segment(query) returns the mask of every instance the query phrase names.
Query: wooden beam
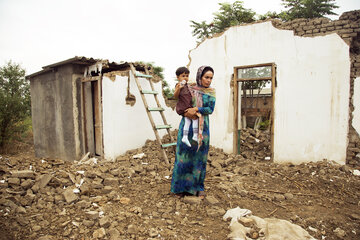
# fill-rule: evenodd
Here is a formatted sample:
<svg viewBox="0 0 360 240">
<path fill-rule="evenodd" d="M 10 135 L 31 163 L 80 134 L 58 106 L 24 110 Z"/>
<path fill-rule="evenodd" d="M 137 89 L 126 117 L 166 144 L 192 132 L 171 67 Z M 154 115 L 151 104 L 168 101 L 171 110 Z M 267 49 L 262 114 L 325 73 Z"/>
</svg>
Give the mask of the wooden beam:
<svg viewBox="0 0 360 240">
<path fill-rule="evenodd" d="M 271 66 L 275 63 L 263 63 L 265 64 L 260 64 L 248 65 L 235 67 L 236 69 L 235 71 L 238 69 L 253 68 L 258 67 Z"/>
<path fill-rule="evenodd" d="M 260 78 L 238 78 L 235 80 L 240 81 L 271 81 L 272 79 L 272 77 L 262 77 Z"/>
<path fill-rule="evenodd" d="M 94 76 L 92 77 L 85 77 L 80 81 L 83 82 L 96 81 L 100 80 L 101 76 Z"/>
<path fill-rule="evenodd" d="M 233 123 L 234 127 L 233 132 L 233 152 L 234 154 L 238 154 L 237 148 L 238 144 L 238 109 L 239 105 L 238 88 L 238 81 L 236 81 L 237 77 L 237 69 L 238 68 L 234 67 L 233 90 L 234 96 L 233 94 L 234 108 L 234 112 Z"/>
<path fill-rule="evenodd" d="M 85 83 L 81 82 L 81 106 L 82 112 L 81 110 L 82 122 L 82 131 L 83 145 L 84 149 L 83 154 L 86 154 L 88 150 L 87 135 L 86 128 L 86 124 L 85 107 L 85 97 L 84 84 Z"/>
<path fill-rule="evenodd" d="M 270 139 L 271 143 L 271 160 L 274 161 L 274 124 L 275 108 L 274 103 L 275 105 L 275 97 L 276 79 L 276 67 L 275 62 L 272 66 L 272 83 L 271 87 L 272 91 L 271 90 L 272 98 L 272 102 L 271 117 L 271 121 L 270 119 L 271 125 L 271 129 L 270 133 L 271 133 Z"/>
<path fill-rule="evenodd" d="M 250 109 L 252 108 L 245 108 L 247 109 L 242 109 L 242 115 L 244 115 L 248 117 L 260 117 L 260 116 L 264 117 L 268 117 L 271 113 L 271 109 L 262 109 L 256 108 Z"/>
<path fill-rule="evenodd" d="M 103 129 L 103 116 L 102 95 L 102 74 L 99 75 L 98 85 L 99 95 L 99 99 L 100 117 L 100 122 L 101 146 L 101 156 L 104 156 L 104 146 Z"/>
<path fill-rule="evenodd" d="M 270 113 L 271 117 L 271 157 L 273 160 L 274 146 L 274 110 L 275 97 L 276 77 L 276 67 L 275 63 L 266 63 L 262 64 L 258 64 L 241 66 L 234 67 L 234 80 L 233 78 L 234 84 L 234 114 L 233 121 L 234 119 L 233 146 L 233 150 L 235 154 L 237 154 L 238 136 L 238 130 L 239 98 L 238 83 L 246 81 L 271 81 L 271 86 L 272 104 Z M 265 67 L 270 65 L 271 69 L 271 77 L 248 78 L 238 78 L 238 70 L 241 69 L 261 67 Z M 259 114 L 263 112 L 264 111 L 259 111 Z M 264 115 L 259 115 L 262 116 Z"/>
</svg>

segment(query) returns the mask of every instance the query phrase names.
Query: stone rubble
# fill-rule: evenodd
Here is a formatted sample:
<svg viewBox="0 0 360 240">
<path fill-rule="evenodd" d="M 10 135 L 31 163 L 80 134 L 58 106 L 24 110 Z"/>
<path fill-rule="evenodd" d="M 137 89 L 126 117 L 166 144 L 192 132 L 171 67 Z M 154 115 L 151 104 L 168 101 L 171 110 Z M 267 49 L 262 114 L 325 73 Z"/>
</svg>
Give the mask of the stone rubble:
<svg viewBox="0 0 360 240">
<path fill-rule="evenodd" d="M 179 199 L 169 193 L 174 155 L 174 150 L 169 150 L 168 155 L 172 166 L 167 166 L 162 160 L 155 141 L 148 140 L 142 148 L 131 150 L 114 161 L 107 161 L 87 155 L 80 161 L 71 163 L 56 159 L 39 159 L 27 154 L 2 158 L 0 164 L 0 208 L 2 227 L 8 229 L 15 239 L 186 239 L 225 239 L 229 232 L 226 222 L 221 220 L 226 211 L 234 206 L 243 206 L 261 216 L 274 216 L 292 221 L 306 229 L 310 226 L 319 230 L 311 233 L 316 238 L 334 239 L 347 237 L 354 239 L 358 237 L 360 187 L 360 177 L 353 174 L 353 169 L 326 161 L 296 165 L 288 164 L 280 165 L 264 159 L 269 153 L 269 133 L 250 130 L 243 132 L 241 138 L 246 144 L 241 155 L 226 154 L 220 149 L 210 148 L 205 186 L 206 198 L 202 200 L 195 196 L 189 196 Z M 246 227 L 252 223 L 241 220 Z M 332 211 L 339 208 L 337 215 Z M 258 233 L 252 232 L 252 236 L 256 237 Z"/>
</svg>

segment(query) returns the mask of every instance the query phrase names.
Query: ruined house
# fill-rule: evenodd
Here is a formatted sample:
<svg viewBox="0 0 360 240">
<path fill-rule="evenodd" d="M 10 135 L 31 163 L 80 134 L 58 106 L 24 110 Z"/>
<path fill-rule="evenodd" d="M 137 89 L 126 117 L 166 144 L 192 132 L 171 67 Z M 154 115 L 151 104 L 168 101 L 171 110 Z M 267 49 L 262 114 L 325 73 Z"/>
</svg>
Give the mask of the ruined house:
<svg viewBox="0 0 360 240">
<path fill-rule="evenodd" d="M 241 112 L 241 83 L 252 81 L 271 81 L 271 157 L 276 163 L 291 162 L 296 164 L 304 162 L 327 160 L 331 160 L 341 164 L 360 165 L 360 24 L 360 10 L 343 13 L 338 20 L 332 21 L 326 18 L 312 19 L 297 19 L 286 23 L 276 20 L 270 20 L 231 27 L 221 34 L 205 40 L 189 53 L 190 79 L 195 79 L 196 69 L 202 65 L 211 65 L 215 71 L 214 79 L 212 85 L 217 91 L 217 100 L 216 109 L 211 118 L 211 144 L 228 152 L 237 153 L 237 147 L 241 131 L 240 126 Z M 255 70 L 264 74 L 254 75 L 248 74 Z"/>
<path fill-rule="evenodd" d="M 277 20 L 264 21 L 232 27 L 221 34 L 205 40 L 189 53 L 190 81 L 194 81 L 197 68 L 202 65 L 209 65 L 214 68 L 215 74 L 212 86 L 216 88 L 217 97 L 215 110 L 210 119 L 211 133 L 211 145 L 223 149 L 228 153 L 238 153 L 239 137 L 241 133 L 242 104 L 241 83 L 251 81 L 269 81 L 271 90 L 264 111 L 270 112 L 271 126 L 271 159 L 278 163 L 291 162 L 296 164 L 313 161 L 331 160 L 341 164 L 360 166 L 360 10 L 343 13 L 339 19 L 332 21 L 326 18 L 314 19 L 299 19 L 285 23 Z M 154 139 L 154 135 L 134 80 L 129 71 L 129 63 L 117 63 L 81 57 L 76 57 L 61 62 L 46 66 L 39 72 L 27 76 L 31 84 L 32 113 L 35 149 L 37 157 L 53 157 L 72 160 L 80 158 L 84 153 L 89 152 L 112 160 L 130 149 L 141 147 L 147 139 Z M 172 109 L 165 106 L 164 99 L 160 99 L 169 123 L 177 129 L 180 119 Z M 154 84 L 157 91 L 161 92 L 161 81 Z M 137 71 L 144 71 L 144 66 L 136 65 Z"/>
<path fill-rule="evenodd" d="M 50 158 L 58 158 L 68 160 L 79 160 L 85 153 L 89 152 L 93 155 L 103 157 L 107 159 L 113 159 L 131 149 L 141 147 L 147 139 L 155 139 L 154 134 L 142 101 L 138 88 L 130 71 L 130 65 L 126 62 L 118 63 L 97 59 L 81 57 L 76 57 L 46 66 L 40 71 L 27 76 L 30 81 L 33 129 L 35 153 L 37 157 Z M 155 78 L 152 81 L 156 91 L 160 93 L 158 99 L 163 108 L 169 124 L 176 127 L 180 118 L 170 108 L 166 107 L 162 94 L 162 82 Z M 140 83 L 145 90 L 150 88 L 148 80 L 140 77 Z M 134 63 L 136 71 L 144 72 L 146 65 Z M 148 106 L 157 106 L 154 98 L 148 97 Z M 153 113 L 155 123 L 161 123 L 160 115 Z M 164 135 L 167 131 L 160 131 L 160 136 Z"/>
</svg>

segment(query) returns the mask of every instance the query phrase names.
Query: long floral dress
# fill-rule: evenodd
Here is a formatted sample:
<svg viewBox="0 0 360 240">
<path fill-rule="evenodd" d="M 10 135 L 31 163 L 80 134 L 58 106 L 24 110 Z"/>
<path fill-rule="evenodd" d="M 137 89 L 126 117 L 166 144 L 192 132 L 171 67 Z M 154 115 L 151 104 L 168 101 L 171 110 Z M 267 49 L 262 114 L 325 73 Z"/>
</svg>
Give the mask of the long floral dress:
<svg viewBox="0 0 360 240">
<path fill-rule="evenodd" d="M 203 107 L 199 107 L 198 110 L 204 117 L 203 138 L 200 148 L 198 150 L 198 143 L 192 140 L 193 132 L 192 124 L 190 125 L 188 138 L 191 144 L 191 148 L 182 142 L 184 123 L 184 116 L 180 122 L 177 140 L 176 153 L 171 185 L 171 193 L 184 193 L 186 192 L 195 195 L 199 191 L 204 191 L 204 184 L 209 146 L 210 133 L 209 124 L 209 115 L 213 112 L 215 105 L 215 100 L 216 98 L 209 95 L 203 94 Z"/>
</svg>

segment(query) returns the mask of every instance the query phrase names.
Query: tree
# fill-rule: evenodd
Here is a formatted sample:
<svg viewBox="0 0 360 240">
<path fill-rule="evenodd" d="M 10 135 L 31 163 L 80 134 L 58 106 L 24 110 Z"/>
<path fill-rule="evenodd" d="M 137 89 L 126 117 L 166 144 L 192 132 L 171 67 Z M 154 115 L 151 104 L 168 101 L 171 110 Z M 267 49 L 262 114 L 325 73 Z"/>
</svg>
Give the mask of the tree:
<svg viewBox="0 0 360 240">
<path fill-rule="evenodd" d="M 335 5 L 335 0 L 282 0 L 284 6 L 289 10 L 286 11 L 286 18 L 282 20 L 292 20 L 298 18 L 307 18 L 309 19 L 314 18 L 323 17 L 327 15 L 338 15 L 332 11 L 340 6 Z"/>
<path fill-rule="evenodd" d="M 229 3 L 219 3 L 220 7 L 220 11 L 218 13 L 214 13 L 215 18 L 214 16 L 213 24 L 214 30 L 216 33 L 220 33 L 224 31 L 227 28 L 231 26 L 235 26 L 244 23 L 250 23 L 256 20 L 254 19 L 255 13 L 250 9 L 245 9 L 243 6 L 243 2 L 241 1 L 235 1 L 232 5 Z"/>
<path fill-rule="evenodd" d="M 150 73 L 155 77 L 155 79 L 162 81 L 162 86 L 163 94 L 167 99 L 172 98 L 174 93 L 174 89 L 171 89 L 168 83 L 164 78 L 163 71 L 164 71 L 163 67 L 157 66 L 156 66 L 154 62 L 143 62 L 141 61 L 137 63 L 141 64 L 146 65 L 151 67 Z"/>
<path fill-rule="evenodd" d="M 190 22 L 193 24 L 189 25 L 193 28 L 192 35 L 198 39 L 202 40 L 211 36 L 214 34 L 223 32 L 229 27 L 238 25 L 242 23 L 249 23 L 255 21 L 255 13 L 250 9 L 244 9 L 242 1 L 236 1 L 232 4 L 228 3 L 219 3 L 220 7 L 219 12 L 214 13 L 213 21 L 209 24 L 206 23 L 206 21 L 199 22 L 199 23 L 192 20 Z"/>
<path fill-rule="evenodd" d="M 219 3 L 220 7 L 219 12 L 213 13 L 214 17 L 211 23 L 208 24 L 204 21 L 198 22 L 191 20 L 192 35 L 201 41 L 214 35 L 214 34 L 223 32 L 229 27 L 245 23 L 250 23 L 258 19 L 263 20 L 270 18 L 275 18 L 287 21 L 299 18 L 312 18 L 323 17 L 327 15 L 338 15 L 332 11 L 339 7 L 335 4 L 335 0 L 282 0 L 283 4 L 287 10 L 279 13 L 273 12 L 268 12 L 262 15 L 255 17 L 255 12 L 250 9 L 243 8 L 243 1 L 236 1 L 232 4 L 228 3 Z"/>
<path fill-rule="evenodd" d="M 11 137 L 11 135 L 18 131 L 21 126 L 20 122 L 30 115 L 30 94 L 29 83 L 25 79 L 25 70 L 18 64 L 9 61 L 6 65 L 0 68 L 0 149 Z"/>
<path fill-rule="evenodd" d="M 212 25 L 208 25 L 205 20 L 200 23 L 198 23 L 192 20 L 189 22 L 193 23 L 189 26 L 193 28 L 192 35 L 192 36 L 196 36 L 197 38 L 202 40 L 211 36 L 213 33 Z"/>
</svg>

